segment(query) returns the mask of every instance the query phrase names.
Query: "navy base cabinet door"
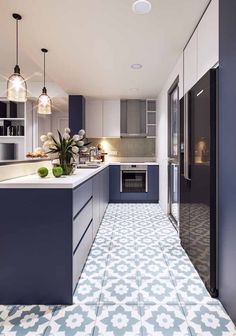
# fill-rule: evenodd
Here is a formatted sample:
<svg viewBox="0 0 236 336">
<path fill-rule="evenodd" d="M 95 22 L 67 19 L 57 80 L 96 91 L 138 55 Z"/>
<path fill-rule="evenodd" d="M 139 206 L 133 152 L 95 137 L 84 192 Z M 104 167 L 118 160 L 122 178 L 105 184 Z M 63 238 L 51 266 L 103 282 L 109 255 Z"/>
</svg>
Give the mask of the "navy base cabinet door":
<svg viewBox="0 0 236 336">
<path fill-rule="evenodd" d="M 94 177 L 93 178 L 93 239 L 94 239 L 96 235 L 100 225 L 100 174 L 98 174 Z"/>
<path fill-rule="evenodd" d="M 147 197 L 148 201 L 159 202 L 159 166 L 155 165 L 152 165 L 148 166 L 148 193 Z"/>
<path fill-rule="evenodd" d="M 109 181 L 110 185 L 110 202 L 118 202 L 121 200 L 120 185 L 120 165 L 112 165 L 109 167 L 110 171 L 110 177 Z"/>
<path fill-rule="evenodd" d="M 148 193 L 144 192 L 138 192 L 134 193 L 130 192 L 131 193 L 121 193 L 121 201 L 124 202 L 147 202 L 148 198 Z"/>
</svg>

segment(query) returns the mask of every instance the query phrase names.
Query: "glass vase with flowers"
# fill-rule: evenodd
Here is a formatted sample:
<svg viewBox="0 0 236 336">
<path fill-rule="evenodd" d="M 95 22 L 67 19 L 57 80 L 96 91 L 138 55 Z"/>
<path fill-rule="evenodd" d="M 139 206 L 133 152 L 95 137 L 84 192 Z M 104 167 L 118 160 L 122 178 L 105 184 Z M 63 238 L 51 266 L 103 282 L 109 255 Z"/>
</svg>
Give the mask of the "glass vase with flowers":
<svg viewBox="0 0 236 336">
<path fill-rule="evenodd" d="M 55 138 L 54 134 L 50 132 L 46 135 L 42 135 L 40 138 L 43 143 L 43 149 L 53 161 L 53 163 L 61 166 L 63 170 L 63 175 L 71 175 L 75 171 L 78 159 L 79 152 L 81 148 L 85 146 L 85 131 L 80 129 L 79 133 L 72 136 L 69 128 L 65 128 L 63 135 L 59 130 L 57 130 L 58 134 L 58 139 Z"/>
</svg>

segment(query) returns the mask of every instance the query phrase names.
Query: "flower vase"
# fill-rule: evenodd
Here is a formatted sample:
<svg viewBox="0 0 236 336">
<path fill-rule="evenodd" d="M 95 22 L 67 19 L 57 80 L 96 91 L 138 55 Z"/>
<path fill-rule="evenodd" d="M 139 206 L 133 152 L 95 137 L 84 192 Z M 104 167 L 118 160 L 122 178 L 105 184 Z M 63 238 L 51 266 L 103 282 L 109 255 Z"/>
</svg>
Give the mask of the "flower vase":
<svg viewBox="0 0 236 336">
<path fill-rule="evenodd" d="M 72 175 L 75 169 L 75 166 L 73 162 L 71 162 L 71 158 L 65 158 L 60 156 L 60 164 L 63 170 L 63 175 Z"/>
</svg>

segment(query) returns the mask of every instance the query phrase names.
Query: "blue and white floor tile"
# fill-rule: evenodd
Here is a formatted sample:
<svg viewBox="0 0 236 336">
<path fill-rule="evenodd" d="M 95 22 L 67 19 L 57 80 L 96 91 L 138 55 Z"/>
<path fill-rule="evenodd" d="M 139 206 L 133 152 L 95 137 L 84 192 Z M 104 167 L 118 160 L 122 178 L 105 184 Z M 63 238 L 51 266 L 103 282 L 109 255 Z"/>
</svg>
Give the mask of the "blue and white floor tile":
<svg viewBox="0 0 236 336">
<path fill-rule="evenodd" d="M 74 306 L 0 306 L 0 335 L 9 336 L 176 336 L 236 336 L 236 331 L 235 327 L 219 301 L 211 298 L 185 252 L 182 248 L 177 233 L 157 204 L 110 204 L 107 210 L 93 245 L 74 294 Z"/>
<path fill-rule="evenodd" d="M 11 306 L 0 305 L 0 335 L 2 334 L 4 327 L 6 323 L 6 320 L 10 313 L 13 309 L 13 307 Z"/>
<path fill-rule="evenodd" d="M 21 336 L 30 336 L 43 335 L 48 326 L 51 319 L 52 319 L 54 309 L 52 306 L 36 305 L 34 306 L 15 306 L 10 312 L 8 316 L 2 325 L 0 324 L 1 335 L 14 336 L 18 335 Z"/>
<path fill-rule="evenodd" d="M 201 335 L 206 336 L 210 335 L 217 336 L 227 336 L 236 335 L 235 327 L 224 310 L 220 304 L 218 305 L 185 305 L 183 309 L 186 317 L 186 319 L 191 331 L 191 335 L 196 336 Z"/>
<path fill-rule="evenodd" d="M 109 256 L 111 261 L 112 260 L 116 259 L 115 260 L 119 258 L 127 260 L 135 260 L 136 256 L 136 252 L 134 248 L 126 246 L 124 247 L 116 247 L 112 246 L 110 252 Z"/>
<path fill-rule="evenodd" d="M 131 260 L 127 260 L 118 258 L 115 260 L 114 258 L 111 263 L 108 260 L 108 263 L 106 271 L 106 277 L 109 278 L 135 278 L 137 275 L 137 268 L 135 262 Z"/>
<path fill-rule="evenodd" d="M 168 278 L 170 277 L 170 273 L 167 264 L 163 261 L 165 260 L 143 260 L 141 258 L 138 264 L 138 273 L 141 278 L 147 278 L 145 277 L 156 278 Z"/>
<path fill-rule="evenodd" d="M 161 249 L 157 246 L 153 247 L 147 246 L 138 246 L 136 250 L 137 252 L 137 256 L 138 256 L 143 259 L 151 260 L 156 259 L 162 259 L 163 256 L 162 253 Z"/>
<path fill-rule="evenodd" d="M 152 305 L 148 306 L 146 305 L 141 308 L 141 314 L 142 328 L 143 336 L 191 336 L 186 319 L 184 315 L 180 306 L 178 305 Z"/>
<path fill-rule="evenodd" d="M 191 278 L 191 279 L 195 278 L 199 278 L 199 276 L 193 265 L 192 265 L 190 261 L 186 262 L 185 260 L 179 259 L 173 262 L 169 265 L 169 269 L 171 274 L 174 278 L 183 278 L 187 279 Z"/>
<path fill-rule="evenodd" d="M 139 301 L 139 290 L 138 283 L 137 279 L 115 278 L 111 278 L 105 280 L 103 285 L 101 299 L 100 298 L 100 303 L 107 304 L 117 304 L 124 305 L 129 304 L 134 305 L 138 305 Z"/>
<path fill-rule="evenodd" d="M 94 334 L 94 336 L 137 336 L 141 335 L 141 321 L 140 310 L 138 306 L 124 305 L 103 305 L 99 307 Z"/>
<path fill-rule="evenodd" d="M 81 277 L 80 279 L 74 295 L 74 303 L 77 304 L 88 304 L 95 305 L 99 304 L 103 283 L 103 278 L 94 278 L 84 277 L 86 278 Z"/>
<path fill-rule="evenodd" d="M 69 306 L 58 307 L 55 311 L 45 332 L 44 336 L 85 336 L 92 335 L 93 331 L 96 321 L 97 309 L 98 309 L 96 305 L 75 305 Z"/>
<path fill-rule="evenodd" d="M 81 277 L 84 278 L 99 278 L 104 277 L 104 276 L 106 269 L 106 260 L 97 258 L 97 259 L 87 261 L 84 267 L 83 272 Z"/>
<path fill-rule="evenodd" d="M 170 279 L 163 279 L 154 277 L 152 278 L 144 278 L 140 280 L 140 288 L 139 288 L 141 304 L 146 305 L 151 305 L 172 304 L 179 304 L 179 299 L 176 291 L 174 285 Z"/>
<path fill-rule="evenodd" d="M 218 304 L 219 302 L 218 300 L 212 299 L 206 288 L 202 282 L 199 278 L 187 278 L 183 279 L 177 278 L 179 279 L 175 279 L 175 288 L 177 292 L 180 301 L 182 305 L 200 304 L 204 305 L 205 304 Z"/>
</svg>

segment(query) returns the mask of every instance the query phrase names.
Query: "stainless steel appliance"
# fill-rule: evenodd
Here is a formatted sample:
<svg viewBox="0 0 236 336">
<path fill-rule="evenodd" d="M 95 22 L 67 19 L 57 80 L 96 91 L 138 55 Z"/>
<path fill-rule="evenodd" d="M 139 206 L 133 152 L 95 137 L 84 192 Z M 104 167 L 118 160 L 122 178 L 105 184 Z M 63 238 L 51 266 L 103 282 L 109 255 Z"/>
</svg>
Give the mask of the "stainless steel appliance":
<svg viewBox="0 0 236 336">
<path fill-rule="evenodd" d="M 16 158 L 16 144 L 12 143 L 4 143 L 0 144 L 0 161 L 9 160 L 15 160 Z"/>
<path fill-rule="evenodd" d="M 214 298 L 218 295 L 217 270 L 217 216 L 216 212 L 217 176 L 217 87 L 217 70 L 209 70 L 185 96 L 180 102 L 181 135 L 180 140 L 180 204 L 180 233 L 181 243 L 205 284 L 207 289 Z"/>
<path fill-rule="evenodd" d="M 146 101 L 144 100 L 131 99 L 129 100 L 121 100 L 121 137 L 128 138 L 126 137 L 136 138 L 134 137 L 141 138 L 145 137 L 147 136 L 146 131 Z"/>
<path fill-rule="evenodd" d="M 137 165 L 133 164 L 135 165 L 121 165 L 120 170 L 120 192 L 125 193 L 131 193 L 148 192 L 148 172 L 147 165 Z"/>
</svg>

